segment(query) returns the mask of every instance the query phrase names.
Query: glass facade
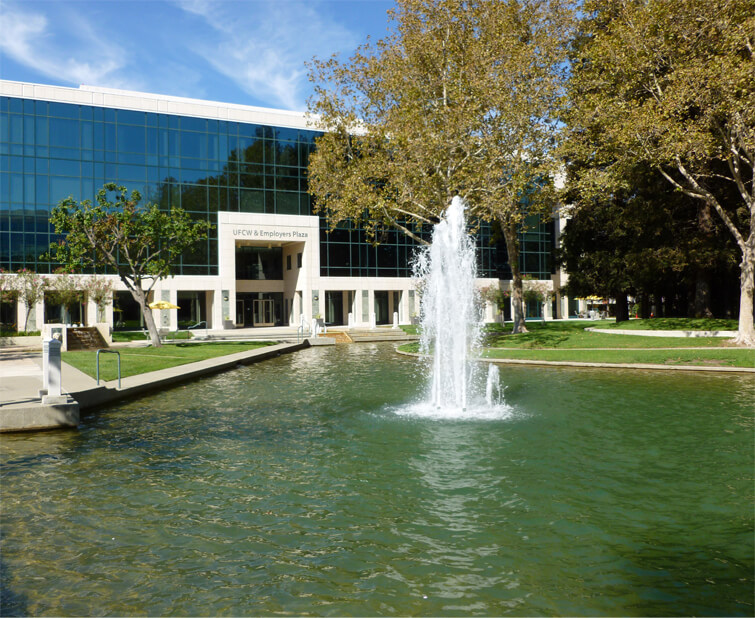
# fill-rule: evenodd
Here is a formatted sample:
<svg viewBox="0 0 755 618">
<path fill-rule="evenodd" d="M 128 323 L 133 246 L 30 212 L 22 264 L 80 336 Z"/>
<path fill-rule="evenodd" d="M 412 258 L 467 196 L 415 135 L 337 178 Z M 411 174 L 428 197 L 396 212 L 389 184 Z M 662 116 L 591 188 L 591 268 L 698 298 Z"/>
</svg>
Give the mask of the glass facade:
<svg viewBox="0 0 755 618">
<path fill-rule="evenodd" d="M 51 208 L 60 200 L 72 195 L 77 200 L 92 199 L 105 182 L 115 182 L 140 191 L 144 201 L 154 201 L 166 209 L 175 204 L 198 218 L 206 218 L 215 223 L 217 211 L 292 214 L 312 214 L 312 207 L 307 189 L 305 169 L 317 132 L 235 122 L 7 97 L 0 97 L 0 266 L 12 271 L 25 266 L 45 274 L 56 267 L 39 259 L 56 237 L 48 221 Z M 217 274 L 217 239 L 215 230 L 205 244 L 183 257 L 176 274 Z"/>
<path fill-rule="evenodd" d="M 413 257 L 418 244 L 399 230 L 385 230 L 376 237 L 377 244 L 368 243 L 365 232 L 346 222 L 331 230 L 325 220 L 321 218 L 320 243 L 321 276 L 384 277 L 411 277 Z M 520 263 L 523 273 L 542 279 L 550 278 L 553 266 L 552 253 L 554 238 L 554 227 L 552 222 L 542 222 L 534 217 L 527 221 L 526 231 L 520 233 Z M 511 279 L 512 275 L 504 240 L 489 223 L 480 223 L 476 236 L 478 269 L 478 276 L 484 278 Z M 414 230 L 420 237 L 430 240 L 432 233 L 428 230 Z"/>
<path fill-rule="evenodd" d="M 318 132 L 192 117 L 0 96 L 0 267 L 13 271 L 26 267 L 40 273 L 50 273 L 58 266 L 39 259 L 56 237 L 48 219 L 50 211 L 62 198 L 92 199 L 105 182 L 113 182 L 141 192 L 144 202 L 153 201 L 167 209 L 174 205 L 215 224 L 217 211 L 279 214 L 312 215 L 312 202 L 307 190 L 306 166 Z M 321 218 L 320 247 L 321 276 L 411 277 L 411 260 L 417 244 L 397 230 L 385 230 L 375 246 L 367 242 L 364 232 L 346 224 L 331 232 Z M 551 277 L 552 224 L 538 224 L 522 236 L 522 272 L 542 278 Z M 486 223 L 481 226 L 477 236 L 480 277 L 511 278 L 504 244 Z M 183 255 L 175 273 L 179 275 L 218 275 L 217 230 L 212 230 L 206 242 Z M 257 278 L 245 272 L 243 278 Z"/>
</svg>

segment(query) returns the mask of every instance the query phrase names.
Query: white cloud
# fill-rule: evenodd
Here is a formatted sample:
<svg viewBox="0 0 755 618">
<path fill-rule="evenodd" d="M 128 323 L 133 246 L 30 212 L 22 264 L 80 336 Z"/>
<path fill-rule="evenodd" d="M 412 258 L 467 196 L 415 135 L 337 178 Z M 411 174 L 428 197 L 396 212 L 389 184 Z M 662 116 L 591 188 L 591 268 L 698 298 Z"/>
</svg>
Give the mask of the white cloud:
<svg viewBox="0 0 755 618">
<path fill-rule="evenodd" d="M 287 109 L 304 110 L 307 81 L 305 62 L 316 56 L 328 56 L 334 50 L 345 47 L 353 47 L 356 43 L 354 35 L 342 26 L 326 19 L 318 13 L 316 3 L 292 2 L 209 2 L 205 0 L 177 0 L 177 5 L 188 13 L 201 18 L 211 29 L 210 36 L 194 43 L 193 50 L 218 71 L 233 81 L 243 90 L 258 99 L 267 100 Z"/>
<path fill-rule="evenodd" d="M 56 40 L 49 19 L 43 13 L 23 11 L 4 3 L 0 18 L 0 51 L 17 62 L 49 77 L 77 84 L 101 84 L 108 83 L 116 87 L 129 87 L 126 82 L 118 78 L 117 73 L 127 62 L 126 54 L 116 45 L 97 36 L 91 27 L 82 20 L 64 29 L 70 35 L 62 42 Z"/>
<path fill-rule="evenodd" d="M 314 56 L 329 57 L 334 51 L 354 49 L 361 37 L 341 23 L 349 20 L 316 0 L 172 0 L 168 2 L 84 0 L 70 2 L 43 0 L 0 0 L 0 57 L 19 65 L 15 79 L 37 82 L 41 74 L 53 83 L 82 84 L 220 100 L 238 100 L 238 90 L 246 93 L 250 103 L 303 111 L 310 90 L 305 63 Z"/>
</svg>

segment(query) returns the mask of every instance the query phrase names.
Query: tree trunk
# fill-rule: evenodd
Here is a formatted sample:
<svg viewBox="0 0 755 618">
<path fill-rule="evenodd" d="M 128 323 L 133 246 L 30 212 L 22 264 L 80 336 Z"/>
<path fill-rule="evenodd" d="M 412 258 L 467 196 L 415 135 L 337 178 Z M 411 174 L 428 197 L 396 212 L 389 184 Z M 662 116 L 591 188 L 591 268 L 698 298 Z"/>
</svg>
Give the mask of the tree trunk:
<svg viewBox="0 0 755 618">
<path fill-rule="evenodd" d="M 740 300 L 738 333 L 733 342 L 742 345 L 755 346 L 755 329 L 753 317 L 753 296 L 755 292 L 755 233 L 752 233 L 746 244 L 741 263 L 740 288 Z"/>
<path fill-rule="evenodd" d="M 649 296 L 646 292 L 642 292 L 640 296 L 640 318 L 644 319 L 648 319 L 650 316 L 650 305 Z"/>
<path fill-rule="evenodd" d="M 28 331 L 28 324 L 31 311 L 31 306 L 29 305 L 25 305 L 26 309 L 24 327 L 23 331 L 26 332 Z"/>
<path fill-rule="evenodd" d="M 618 293 L 615 297 L 616 301 L 616 323 L 619 323 L 623 321 L 628 321 L 629 317 L 628 306 L 628 295 L 626 291 Z"/>
<path fill-rule="evenodd" d="M 696 273 L 694 300 L 694 317 L 699 318 L 712 318 L 713 314 L 710 307 L 711 298 L 710 293 L 710 272 L 699 266 Z M 706 243 L 712 243 L 711 239 L 714 233 L 713 216 L 713 212 L 710 204 L 704 200 L 697 200 L 697 223 L 699 234 L 706 238 Z"/>
<path fill-rule="evenodd" d="M 153 317 L 152 312 L 147 303 L 147 298 L 144 292 L 139 285 L 134 285 L 130 290 L 133 297 L 140 306 L 146 327 L 150 337 L 151 343 L 153 347 L 161 347 L 162 345 Z"/>
<path fill-rule="evenodd" d="M 697 318 L 712 318 L 713 314 L 710 307 L 711 300 L 710 283 L 710 274 L 700 268 L 696 275 L 694 294 L 694 305 L 693 316 Z"/>
<path fill-rule="evenodd" d="M 523 300 L 523 288 L 521 271 L 519 265 L 519 241 L 516 224 L 501 222 L 501 228 L 503 232 L 507 250 L 509 264 L 512 272 L 512 293 L 511 297 L 513 310 L 513 325 L 512 334 L 528 332 L 526 327 Z"/>
</svg>

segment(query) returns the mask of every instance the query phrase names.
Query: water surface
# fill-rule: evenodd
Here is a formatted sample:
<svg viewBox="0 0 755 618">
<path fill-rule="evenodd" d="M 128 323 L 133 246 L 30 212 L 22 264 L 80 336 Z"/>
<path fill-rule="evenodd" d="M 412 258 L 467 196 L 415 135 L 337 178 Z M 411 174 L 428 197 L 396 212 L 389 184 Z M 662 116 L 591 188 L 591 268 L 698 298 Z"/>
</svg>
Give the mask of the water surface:
<svg viewBox="0 0 755 618">
<path fill-rule="evenodd" d="M 508 414 L 482 419 L 432 419 L 404 413 L 425 387 L 413 359 L 395 355 L 390 346 L 365 344 L 312 349 L 236 370 L 86 415 L 79 431 L 1 437 L 2 472 L 1 615 L 753 615 L 753 407 L 755 384 L 751 376 L 650 373 L 513 367 L 501 368 Z"/>
</svg>

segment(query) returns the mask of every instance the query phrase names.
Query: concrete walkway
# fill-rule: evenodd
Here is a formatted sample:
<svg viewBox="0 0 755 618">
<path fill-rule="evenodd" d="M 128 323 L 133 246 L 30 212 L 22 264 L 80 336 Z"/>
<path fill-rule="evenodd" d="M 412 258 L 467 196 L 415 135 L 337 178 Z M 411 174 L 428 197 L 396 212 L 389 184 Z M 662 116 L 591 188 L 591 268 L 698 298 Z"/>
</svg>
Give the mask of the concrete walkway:
<svg viewBox="0 0 755 618">
<path fill-rule="evenodd" d="M 48 405 L 42 403 L 39 392 L 43 385 L 42 374 L 42 356 L 39 350 L 0 349 L 0 432 L 23 431 L 74 427 L 78 425 L 80 411 L 201 377 L 243 364 L 249 364 L 309 347 L 311 342 L 305 340 L 300 343 L 282 343 L 151 372 L 121 379 L 120 389 L 117 380 L 97 384 L 95 379 L 64 362 L 62 366 L 62 391 L 70 397 L 66 404 Z"/>
</svg>

